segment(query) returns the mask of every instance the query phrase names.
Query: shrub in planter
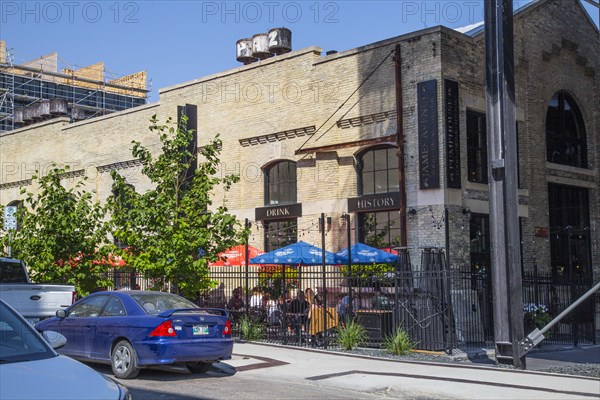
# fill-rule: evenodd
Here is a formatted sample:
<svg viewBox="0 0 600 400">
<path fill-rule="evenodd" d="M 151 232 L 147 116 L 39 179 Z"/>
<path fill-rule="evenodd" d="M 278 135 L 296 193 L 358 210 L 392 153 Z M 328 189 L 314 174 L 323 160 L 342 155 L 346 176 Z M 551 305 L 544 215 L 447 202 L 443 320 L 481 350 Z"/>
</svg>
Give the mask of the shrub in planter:
<svg viewBox="0 0 600 400">
<path fill-rule="evenodd" d="M 365 328 L 354 320 L 350 320 L 347 324 L 338 326 L 337 331 L 337 343 L 345 350 L 351 350 L 359 346 L 364 343 L 367 339 L 367 332 Z"/>
<path fill-rule="evenodd" d="M 298 280 L 298 272 L 296 268 L 288 266 L 285 266 L 285 285 L 283 282 L 282 266 L 278 265 L 269 265 L 267 266 L 261 266 L 258 273 L 259 282 L 258 286 L 262 289 L 263 293 L 269 293 L 273 299 L 280 298 L 285 291 L 299 287 Z"/>
<path fill-rule="evenodd" d="M 263 324 L 255 320 L 244 315 L 239 319 L 239 325 L 240 335 L 242 339 L 250 341 L 256 340 L 260 340 L 264 337 L 263 330 Z"/>
<path fill-rule="evenodd" d="M 351 275 L 349 272 L 347 264 L 340 267 L 341 272 L 347 277 L 350 277 L 353 286 L 371 287 L 374 286 L 394 286 L 394 264 L 358 264 L 351 266 Z"/>
<path fill-rule="evenodd" d="M 532 330 L 536 328 L 541 329 L 551 321 L 552 317 L 550 316 L 548 308 L 543 304 L 527 303 L 523 305 L 524 319 L 526 334 Z"/>
<path fill-rule="evenodd" d="M 407 331 L 403 329 L 398 329 L 393 335 L 386 337 L 383 344 L 383 348 L 394 355 L 403 355 L 413 350 L 417 342 L 413 341 Z"/>
</svg>

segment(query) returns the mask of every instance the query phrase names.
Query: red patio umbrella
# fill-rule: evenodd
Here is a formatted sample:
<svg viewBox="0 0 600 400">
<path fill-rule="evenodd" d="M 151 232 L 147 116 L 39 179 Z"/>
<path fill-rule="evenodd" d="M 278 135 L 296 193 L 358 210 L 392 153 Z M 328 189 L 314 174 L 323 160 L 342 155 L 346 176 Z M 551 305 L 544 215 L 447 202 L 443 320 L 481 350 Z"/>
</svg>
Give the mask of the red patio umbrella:
<svg viewBox="0 0 600 400">
<path fill-rule="evenodd" d="M 220 260 L 214 262 L 210 262 L 208 266 L 246 266 L 245 257 L 245 245 L 238 245 L 233 247 L 232 247 L 219 254 Z M 264 254 L 264 252 L 252 246 L 248 246 L 249 258 L 255 257 L 259 255 Z"/>
</svg>

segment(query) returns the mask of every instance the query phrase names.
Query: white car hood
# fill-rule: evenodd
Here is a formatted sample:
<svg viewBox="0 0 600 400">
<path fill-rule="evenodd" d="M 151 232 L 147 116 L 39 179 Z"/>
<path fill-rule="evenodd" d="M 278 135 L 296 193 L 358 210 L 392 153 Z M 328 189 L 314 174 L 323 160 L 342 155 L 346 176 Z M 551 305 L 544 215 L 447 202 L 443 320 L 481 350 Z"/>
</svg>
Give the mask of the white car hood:
<svg viewBox="0 0 600 400">
<path fill-rule="evenodd" d="M 23 399 L 30 400 L 58 399 L 69 400 L 92 400 L 119 399 L 120 390 L 116 383 L 83 364 L 65 356 L 59 356 L 48 359 L 4 364 L 0 364 L 0 399 L 13 400 Z"/>
</svg>

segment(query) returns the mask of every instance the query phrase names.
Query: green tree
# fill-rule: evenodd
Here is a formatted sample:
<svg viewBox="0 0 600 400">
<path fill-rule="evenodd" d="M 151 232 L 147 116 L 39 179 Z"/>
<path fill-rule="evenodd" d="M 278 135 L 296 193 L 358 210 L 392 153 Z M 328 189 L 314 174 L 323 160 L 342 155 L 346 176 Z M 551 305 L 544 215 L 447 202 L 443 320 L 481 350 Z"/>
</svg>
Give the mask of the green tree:
<svg viewBox="0 0 600 400">
<path fill-rule="evenodd" d="M 158 135 L 162 145 L 162 152 L 155 158 L 150 150 L 137 141 L 133 141 L 132 155 L 142 161 L 142 173 L 150 180 L 152 189 L 140 194 L 116 171 L 112 171 L 114 196 L 108 202 L 114 226 L 113 236 L 126 248 L 121 252 L 128 265 L 157 281 L 167 281 L 174 285 L 180 293 L 188 297 L 195 298 L 199 292 L 213 285 L 209 278 L 208 262 L 216 260 L 218 253 L 245 240 L 248 232 L 240 228 L 235 216 L 229 214 L 224 200 L 219 206 L 213 204 L 212 193 L 219 185 L 228 193 L 232 184 L 240 180 L 238 175 L 218 176 L 221 142 L 218 136 L 198 151 L 193 147 L 193 131 L 187 128 L 187 119 L 183 116 L 181 124 L 177 127 L 170 118 L 165 124 L 160 124 L 154 115 L 151 120 L 150 132 Z"/>
<path fill-rule="evenodd" d="M 107 240 L 108 225 L 105 219 L 106 211 L 98 202 L 94 202 L 91 193 L 85 191 L 86 177 L 76 181 L 69 190 L 61 183 L 69 169 L 54 166 L 46 176 L 35 175 L 32 180 L 40 188 L 35 194 L 22 189 L 20 194 L 25 197 L 23 206 L 18 207 L 17 217 L 19 222 L 19 229 L 13 232 L 11 243 L 13 257 L 23 260 L 28 266 L 33 280 L 39 283 L 66 283 L 74 285 L 79 294 L 85 295 L 98 287 L 108 286 L 105 273 L 109 267 L 105 261 L 112 248 Z M 8 235 L 5 233 L 1 240 L 3 251 L 8 248 Z"/>
</svg>

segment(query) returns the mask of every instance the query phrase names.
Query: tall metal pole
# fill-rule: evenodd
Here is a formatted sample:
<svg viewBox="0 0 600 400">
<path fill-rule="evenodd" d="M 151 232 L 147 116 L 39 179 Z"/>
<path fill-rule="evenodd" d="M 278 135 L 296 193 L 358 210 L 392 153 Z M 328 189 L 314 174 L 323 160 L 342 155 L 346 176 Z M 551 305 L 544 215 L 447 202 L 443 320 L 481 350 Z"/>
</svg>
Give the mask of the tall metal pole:
<svg viewBox="0 0 600 400">
<path fill-rule="evenodd" d="M 491 161 L 488 168 L 489 186 L 493 293 L 494 329 L 497 361 L 501 363 L 511 363 L 516 367 L 525 369 L 525 356 L 520 357 L 519 338 L 523 337 L 522 300 L 522 277 L 520 265 L 520 236 L 518 215 L 516 122 L 515 110 L 514 56 L 513 39 L 513 17 L 512 0 L 485 0 L 485 50 L 488 152 Z"/>
<path fill-rule="evenodd" d="M 325 237 L 325 214 L 321 212 L 320 223 L 321 228 L 322 262 L 322 278 L 323 292 L 322 296 L 323 302 L 323 334 L 325 337 L 325 333 L 327 330 L 327 305 L 326 282 L 326 270 Z M 324 348 L 327 348 L 327 340 L 323 340 Z M 311 308 L 313 305 L 311 303 Z"/>
<path fill-rule="evenodd" d="M 348 290 L 348 310 L 345 317 L 346 321 L 343 321 L 346 323 L 350 320 L 353 314 L 353 304 L 352 281 L 353 278 L 352 273 L 352 265 L 351 242 L 351 228 L 350 223 L 351 219 L 350 214 L 345 214 L 346 223 L 347 227 L 347 245 L 348 251 L 347 255 L 348 259 L 347 263 L 348 273 L 348 278 L 347 282 Z"/>
<path fill-rule="evenodd" d="M 245 288 L 246 286 L 245 305 L 246 317 L 250 316 L 249 315 L 249 276 L 248 278 L 249 272 L 249 234 L 246 239 L 245 246 Z M 248 218 L 245 218 L 245 223 L 244 225 L 247 230 L 249 227 L 249 222 Z"/>
<path fill-rule="evenodd" d="M 397 151 L 399 174 L 399 214 L 400 222 L 399 226 L 400 230 L 400 247 L 407 247 L 407 220 L 406 211 L 407 205 L 405 181 L 404 142 L 403 119 L 403 99 L 402 92 L 401 47 L 399 43 L 395 46 L 395 54 L 394 58 L 395 64 L 395 82 L 396 104 L 397 142 Z"/>
<path fill-rule="evenodd" d="M 8 257 L 11 258 L 12 256 L 12 229 L 9 230 L 8 244 L 7 249 Z"/>
</svg>

